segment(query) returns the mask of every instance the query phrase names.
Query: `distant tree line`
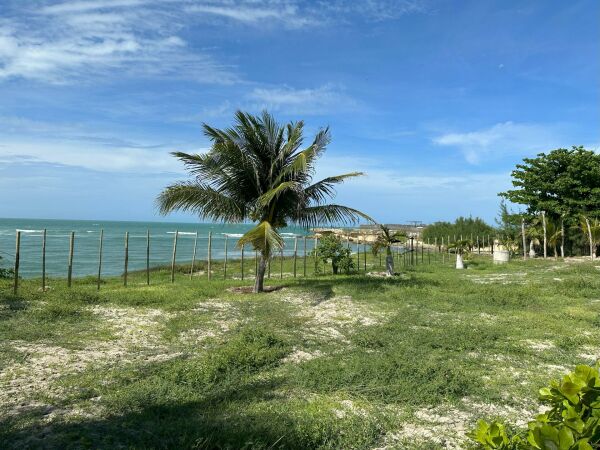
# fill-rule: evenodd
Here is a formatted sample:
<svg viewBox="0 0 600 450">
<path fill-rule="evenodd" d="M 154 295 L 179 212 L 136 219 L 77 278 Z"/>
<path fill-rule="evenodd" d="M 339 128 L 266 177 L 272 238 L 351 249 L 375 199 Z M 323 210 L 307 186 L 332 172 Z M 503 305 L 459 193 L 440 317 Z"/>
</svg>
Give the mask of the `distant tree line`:
<svg viewBox="0 0 600 450">
<path fill-rule="evenodd" d="M 478 236 L 481 239 L 495 236 L 497 232 L 495 228 L 488 224 L 482 219 L 478 217 L 459 217 L 453 222 L 439 221 L 427 226 L 423 232 L 423 240 L 432 242 L 437 240 L 440 245 L 443 237 L 446 243 L 449 237 L 452 242 L 458 239 L 472 240 L 476 240 Z"/>
</svg>

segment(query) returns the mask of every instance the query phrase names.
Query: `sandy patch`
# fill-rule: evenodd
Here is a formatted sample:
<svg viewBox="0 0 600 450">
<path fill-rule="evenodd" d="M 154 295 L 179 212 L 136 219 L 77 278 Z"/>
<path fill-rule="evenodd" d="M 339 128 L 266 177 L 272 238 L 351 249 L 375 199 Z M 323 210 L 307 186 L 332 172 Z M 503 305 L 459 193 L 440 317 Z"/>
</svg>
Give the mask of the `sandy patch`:
<svg viewBox="0 0 600 450">
<path fill-rule="evenodd" d="M 91 308 L 92 312 L 102 317 L 102 321 L 109 325 L 115 340 L 94 342 L 84 349 L 75 350 L 42 343 L 33 343 L 22 341 L 12 341 L 12 348 L 28 356 L 23 361 L 9 366 L 0 372 L 0 409 L 9 410 L 37 405 L 31 399 L 39 395 L 60 399 L 64 394 L 61 387 L 56 386 L 55 381 L 64 376 L 82 372 L 90 367 L 104 367 L 120 364 L 163 361 L 176 357 L 178 353 L 169 353 L 167 348 L 159 343 L 160 332 L 164 320 L 171 315 L 158 309 L 108 308 L 95 306 Z"/>
<path fill-rule="evenodd" d="M 473 275 L 471 274 L 465 275 L 467 279 L 474 283 L 479 284 L 523 284 L 527 281 L 524 279 L 527 275 L 527 272 L 516 272 L 512 273 L 506 273 L 483 275 Z"/>
<path fill-rule="evenodd" d="M 548 350 L 554 349 L 555 347 L 554 343 L 550 341 L 529 340 L 525 340 L 523 341 L 522 341 L 526 346 L 538 352 L 542 352 Z"/>
<path fill-rule="evenodd" d="M 230 302 L 217 299 L 212 299 L 196 304 L 198 305 L 190 311 L 205 314 L 209 317 L 199 320 L 200 327 L 187 330 L 180 335 L 183 342 L 197 344 L 212 338 L 220 337 L 238 325 L 241 321 L 236 306 Z"/>
</svg>

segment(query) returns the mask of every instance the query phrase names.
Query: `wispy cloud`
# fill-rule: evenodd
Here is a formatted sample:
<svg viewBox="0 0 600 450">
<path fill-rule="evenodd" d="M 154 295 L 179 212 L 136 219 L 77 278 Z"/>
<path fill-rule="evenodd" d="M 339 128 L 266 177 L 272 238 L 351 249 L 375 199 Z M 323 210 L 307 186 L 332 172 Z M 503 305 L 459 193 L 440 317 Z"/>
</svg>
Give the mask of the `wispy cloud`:
<svg viewBox="0 0 600 450">
<path fill-rule="evenodd" d="M 547 126 L 535 124 L 521 124 L 508 121 L 496 124 L 488 128 L 466 132 L 452 132 L 443 134 L 434 138 L 433 142 L 438 145 L 458 148 L 464 155 L 466 160 L 472 164 L 477 164 L 487 157 L 494 159 L 511 154 L 528 154 L 540 151 L 545 151 L 560 145 L 562 140 L 557 126 Z"/>
<path fill-rule="evenodd" d="M 375 218 L 383 222 L 389 221 L 416 220 L 430 221 L 444 219 L 452 219 L 460 215 L 480 215 L 490 221 L 495 216 L 498 205 L 497 193 L 506 190 L 510 185 L 510 172 L 492 169 L 475 173 L 463 169 L 451 174 L 438 170 L 409 170 L 386 159 L 375 157 L 342 156 L 332 153 L 325 155 L 319 163 L 316 179 L 357 170 L 366 172 L 366 176 L 351 180 L 339 187 L 336 202 L 350 204 L 368 213 L 380 211 Z"/>
<path fill-rule="evenodd" d="M 217 62 L 211 55 L 190 49 L 186 42 L 177 35 L 179 25 L 168 9 L 163 7 L 166 1 L 106 0 L 102 1 L 62 3 L 54 4 L 35 10 L 23 9 L 0 23 L 0 79 L 23 78 L 55 83 L 63 83 L 79 79 L 100 79 L 116 70 L 123 76 L 131 75 L 138 76 L 184 78 L 206 83 L 233 83 L 237 78 L 231 68 Z"/>
<path fill-rule="evenodd" d="M 211 16 L 223 18 L 248 24 L 259 24 L 263 25 L 268 24 L 279 23 L 291 28 L 299 28 L 316 24 L 320 21 L 310 13 L 302 11 L 297 4 L 290 2 L 261 2 L 248 1 L 235 3 L 223 2 L 196 4 L 190 6 L 185 9 L 192 13 L 201 13 Z"/>
<path fill-rule="evenodd" d="M 331 111 L 334 109 L 339 113 L 355 110 L 358 106 L 357 102 L 349 96 L 340 88 L 332 84 L 328 84 L 315 88 L 293 88 L 288 86 L 272 87 L 266 88 L 264 87 L 256 88 L 248 94 L 247 98 L 252 104 L 253 109 L 261 109 L 265 108 L 274 111 L 284 111 L 290 114 L 323 114 Z"/>
<path fill-rule="evenodd" d="M 239 81 L 239 77 L 231 66 L 221 63 L 215 56 L 188 44 L 184 33 L 200 23 L 209 24 L 217 19 L 264 27 L 280 26 L 297 29 L 347 20 L 351 17 L 372 20 L 392 19 L 399 15 L 421 11 L 422 0 L 371 0 L 364 2 L 353 2 L 342 0 L 315 3 L 301 0 L 210 0 L 201 1 L 183 0 L 82 0 L 69 2 L 41 2 L 35 7 L 19 2 L 0 15 L 0 79 L 23 78 L 55 83 L 63 83 L 93 77 L 95 81 L 118 70 L 120 75 L 180 78 L 201 82 L 226 84 Z"/>
<path fill-rule="evenodd" d="M 263 26 L 282 25 L 289 28 L 300 28 L 312 26 L 321 26 L 341 22 L 346 22 L 355 19 L 370 21 L 379 21 L 395 19 L 406 14 L 419 13 L 426 11 L 426 0 L 368 0 L 364 1 L 344 0 L 313 1 L 293 0 L 241 0 L 234 2 L 227 0 L 210 0 L 194 3 L 187 7 L 186 11 L 193 13 L 203 13 L 210 16 L 244 23 Z"/>
</svg>

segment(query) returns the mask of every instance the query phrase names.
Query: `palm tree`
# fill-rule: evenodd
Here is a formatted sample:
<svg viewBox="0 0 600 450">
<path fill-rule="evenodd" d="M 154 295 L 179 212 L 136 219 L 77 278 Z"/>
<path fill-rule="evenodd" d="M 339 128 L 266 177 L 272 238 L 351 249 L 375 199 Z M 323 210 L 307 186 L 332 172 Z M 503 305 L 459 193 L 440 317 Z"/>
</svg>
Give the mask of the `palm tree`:
<svg viewBox="0 0 600 450">
<path fill-rule="evenodd" d="M 384 248 L 386 253 L 386 271 L 388 276 L 394 276 L 394 260 L 391 248 L 394 244 L 406 241 L 406 234 L 402 232 L 398 232 L 392 233 L 389 228 L 384 225 L 380 225 L 380 232 L 377 237 L 376 241 L 372 245 L 372 252 L 376 257 Z"/>
<path fill-rule="evenodd" d="M 590 257 L 593 261 L 595 258 L 595 252 L 597 243 L 600 241 L 600 220 L 582 214 L 580 217 L 580 227 L 589 245 Z"/>
<path fill-rule="evenodd" d="M 449 249 L 455 249 L 456 255 L 456 269 L 464 269 L 463 255 L 469 253 L 472 249 L 473 245 L 471 241 L 465 239 L 461 240 L 457 240 L 448 246 Z"/>
<path fill-rule="evenodd" d="M 262 292 L 264 288 L 264 277 L 267 264 L 272 252 L 283 247 L 283 240 L 277 229 L 293 224 L 308 227 L 323 223 L 339 223 L 356 222 L 361 218 L 373 221 L 368 215 L 349 207 L 324 202 L 335 195 L 334 185 L 363 174 L 355 172 L 326 178 L 316 183 L 312 182 L 316 160 L 322 155 L 330 141 L 330 134 L 328 128 L 319 131 L 309 146 L 303 149 L 303 122 L 289 123 L 282 127 L 266 110 L 259 117 L 237 110 L 233 127 L 222 130 L 203 124 L 204 134 L 213 142 L 210 150 L 203 154 L 190 154 L 179 152 L 172 153 L 182 161 L 193 179 L 172 184 L 159 195 L 157 203 L 163 215 L 176 210 L 187 210 L 207 219 L 231 222 L 253 221 L 257 225 L 242 236 L 238 242 L 238 247 L 249 243 L 261 254 L 253 292 Z"/>
<path fill-rule="evenodd" d="M 548 242 L 552 247 L 554 255 L 554 259 L 558 259 L 558 244 L 562 237 L 562 228 L 553 220 L 547 220 L 547 238 Z"/>
<path fill-rule="evenodd" d="M 541 216 L 534 216 L 529 227 L 527 229 L 527 234 L 530 239 L 529 242 L 529 258 L 535 258 L 536 256 L 535 246 L 541 245 L 544 233 L 543 228 Z"/>
</svg>

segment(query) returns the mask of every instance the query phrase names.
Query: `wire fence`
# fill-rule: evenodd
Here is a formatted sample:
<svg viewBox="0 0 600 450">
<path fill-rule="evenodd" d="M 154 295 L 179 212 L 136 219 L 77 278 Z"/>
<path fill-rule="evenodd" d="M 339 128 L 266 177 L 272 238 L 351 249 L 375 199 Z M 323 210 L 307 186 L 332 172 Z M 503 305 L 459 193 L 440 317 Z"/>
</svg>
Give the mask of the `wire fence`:
<svg viewBox="0 0 600 450">
<path fill-rule="evenodd" d="M 248 246 L 239 246 L 240 234 L 229 234 L 225 233 L 201 235 L 197 232 L 175 230 L 158 234 L 127 231 L 123 234 L 109 234 L 101 230 L 82 233 L 50 233 L 44 230 L 16 230 L 15 254 L 1 250 L 5 261 L 13 260 L 14 280 L 14 293 L 18 292 L 19 278 L 40 278 L 43 290 L 49 278 L 65 278 L 68 286 L 78 277 L 93 277 L 99 290 L 103 276 L 121 276 L 126 287 L 130 275 L 144 273 L 147 285 L 151 282 L 151 274 L 158 268 L 170 271 L 170 282 L 183 273 L 191 277 L 202 276 L 209 280 L 213 278 L 228 279 L 251 279 L 256 275 L 259 255 Z M 314 250 L 318 245 L 318 237 L 285 233 L 283 248 L 274 254 L 268 263 L 267 276 L 291 277 L 310 276 L 320 273 L 327 273 L 327 268 L 316 256 Z M 404 244 L 393 247 L 392 252 L 396 263 L 402 267 L 423 264 L 451 262 L 449 238 L 424 242 L 411 238 Z M 381 253 L 377 256 L 372 254 L 370 244 L 364 239 L 347 237 L 345 243 L 351 251 L 355 269 L 363 272 L 385 266 L 385 258 Z M 485 248 L 486 238 L 477 237 L 474 251 L 480 254 L 493 251 L 493 243 Z M 487 237 L 488 246 L 491 240 Z"/>
</svg>

